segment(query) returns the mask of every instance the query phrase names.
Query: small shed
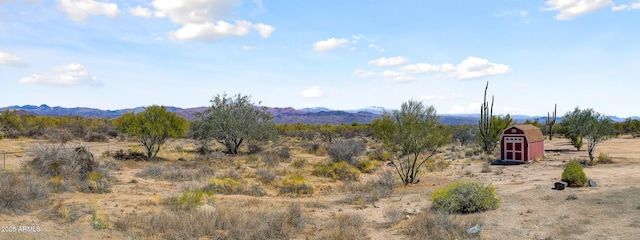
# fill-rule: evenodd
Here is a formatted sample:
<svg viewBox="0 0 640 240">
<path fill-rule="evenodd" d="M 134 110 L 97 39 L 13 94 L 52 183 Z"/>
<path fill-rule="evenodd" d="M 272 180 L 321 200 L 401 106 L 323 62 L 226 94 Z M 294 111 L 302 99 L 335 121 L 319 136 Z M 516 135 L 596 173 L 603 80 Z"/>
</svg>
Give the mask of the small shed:
<svg viewBox="0 0 640 240">
<path fill-rule="evenodd" d="M 540 128 L 530 124 L 524 124 L 522 125 L 514 125 L 504 130 L 500 143 L 501 155 L 500 159 L 504 161 L 510 161 L 525 162 L 530 161 L 538 157 L 544 156 L 544 137 Z"/>
</svg>

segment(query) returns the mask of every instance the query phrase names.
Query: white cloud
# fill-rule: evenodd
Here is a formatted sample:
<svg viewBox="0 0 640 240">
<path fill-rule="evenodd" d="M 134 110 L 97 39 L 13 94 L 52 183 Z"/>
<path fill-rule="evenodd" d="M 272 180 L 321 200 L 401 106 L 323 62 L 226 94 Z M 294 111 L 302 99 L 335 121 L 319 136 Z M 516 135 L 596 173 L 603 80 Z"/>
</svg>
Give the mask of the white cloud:
<svg viewBox="0 0 640 240">
<path fill-rule="evenodd" d="M 314 44 L 314 48 L 315 50 L 320 52 L 329 51 L 345 45 L 345 44 L 349 42 L 349 40 L 342 38 L 343 39 L 330 38 L 324 41 L 319 41 Z"/>
<path fill-rule="evenodd" d="M 470 56 L 459 64 L 455 65 L 449 63 L 445 63 L 441 65 L 434 65 L 427 63 L 421 63 L 410 65 L 400 67 L 400 70 L 404 72 L 416 74 L 430 72 L 437 72 L 442 73 L 439 77 L 460 79 L 461 80 L 477 78 L 507 73 L 511 71 L 508 65 L 493 63 L 485 59 Z"/>
<path fill-rule="evenodd" d="M 394 83 L 398 83 L 407 82 L 413 81 L 415 78 L 411 76 L 407 76 L 405 73 L 401 72 L 386 70 L 382 73 L 382 74 L 384 78 Z"/>
<path fill-rule="evenodd" d="M 253 28 L 258 31 L 263 38 L 269 38 L 273 31 L 275 31 L 275 27 L 268 25 L 260 23 L 259 24 L 255 24 L 254 23 Z"/>
<path fill-rule="evenodd" d="M 84 67 L 84 66 L 78 63 L 71 63 L 66 65 L 53 67 L 47 72 L 39 73 L 20 79 L 18 83 L 24 84 L 41 85 L 64 86 L 68 86 L 87 85 L 95 87 L 102 86 L 102 83 L 90 74 Z"/>
<path fill-rule="evenodd" d="M 221 20 L 232 15 L 233 10 L 240 4 L 240 0 L 183 0 L 179 1 L 173 0 L 155 0 L 151 3 L 157 10 L 159 12 L 169 17 L 173 22 L 181 24 L 202 24 Z"/>
<path fill-rule="evenodd" d="M 364 79 L 365 78 L 371 78 L 376 76 L 376 73 L 372 71 L 368 71 L 361 69 L 356 69 L 353 73 L 354 76 L 360 78 Z"/>
<path fill-rule="evenodd" d="M 13 67 L 25 67 L 29 65 L 21 60 L 23 59 L 20 58 L 20 57 L 3 52 L 0 51 L 0 65 L 8 66 Z"/>
<path fill-rule="evenodd" d="M 610 0 L 549 0 L 544 3 L 550 7 L 544 8 L 543 11 L 559 11 L 559 14 L 555 16 L 556 19 L 561 20 L 569 20 L 581 15 L 589 13 L 605 7 L 613 5 L 613 2 Z"/>
<path fill-rule="evenodd" d="M 167 17 L 173 22 L 183 26 L 169 34 L 174 40 L 215 40 L 226 37 L 236 36 L 236 37 L 248 35 L 252 30 L 256 30 L 264 38 L 268 38 L 275 31 L 275 27 L 266 24 L 260 23 L 255 24 L 244 20 L 237 20 L 233 23 L 223 20 L 233 16 L 233 10 L 240 5 L 241 0 L 184 0 L 180 1 L 172 0 L 154 0 L 151 4 L 156 8 L 155 17 Z M 261 1 L 255 2 L 263 8 Z"/>
<path fill-rule="evenodd" d="M 454 114 L 471 113 L 475 113 L 480 109 L 481 105 L 481 103 L 477 102 L 471 102 L 466 105 L 468 106 L 463 106 L 459 104 L 454 105 L 450 111 L 450 114 Z"/>
<path fill-rule="evenodd" d="M 150 9 L 140 6 L 135 6 L 137 7 L 129 8 L 128 10 L 131 15 L 140 17 L 149 18 L 152 16 L 152 12 Z"/>
<path fill-rule="evenodd" d="M 119 13 L 118 5 L 114 3 L 110 3 L 100 2 L 92 0 L 59 0 L 59 7 L 73 20 L 79 22 L 85 21 L 88 15 L 105 15 L 109 17 L 116 17 Z"/>
<path fill-rule="evenodd" d="M 313 86 L 301 92 L 302 96 L 306 98 L 315 98 L 323 96 L 323 92 L 321 88 L 318 86 Z"/>
<path fill-rule="evenodd" d="M 408 65 L 400 67 L 400 70 L 406 72 L 412 73 L 416 73 L 435 72 L 440 71 L 440 66 L 428 64 L 429 63 L 417 63 L 419 64 Z"/>
<path fill-rule="evenodd" d="M 238 21 L 234 24 L 228 23 L 224 21 L 219 21 L 216 23 L 209 23 L 209 22 L 200 24 L 192 23 L 185 24 L 183 27 L 170 33 L 170 35 L 173 39 L 180 40 L 215 40 L 226 37 L 235 36 L 244 36 L 250 33 L 252 25 L 250 22 L 244 21 Z"/>
<path fill-rule="evenodd" d="M 378 59 L 372 60 L 368 62 L 370 65 L 381 67 L 388 66 L 396 66 L 404 64 L 409 61 L 408 60 L 408 59 L 404 57 L 400 56 L 395 57 L 386 58 L 384 57 Z"/>
<path fill-rule="evenodd" d="M 640 9 L 640 1 L 638 2 L 636 2 L 628 4 L 623 4 L 615 6 L 612 6 L 612 11 L 630 10 L 636 9 Z"/>
</svg>

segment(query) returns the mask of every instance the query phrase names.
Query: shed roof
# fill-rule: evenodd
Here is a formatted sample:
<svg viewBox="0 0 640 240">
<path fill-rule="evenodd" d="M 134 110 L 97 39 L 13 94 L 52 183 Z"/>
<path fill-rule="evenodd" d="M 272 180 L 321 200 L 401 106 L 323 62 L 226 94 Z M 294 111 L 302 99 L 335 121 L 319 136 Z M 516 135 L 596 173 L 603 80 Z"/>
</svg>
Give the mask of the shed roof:
<svg viewBox="0 0 640 240">
<path fill-rule="evenodd" d="M 542 133 L 541 129 L 533 125 L 529 124 L 521 124 L 519 125 L 513 125 L 513 127 L 515 127 L 523 131 L 529 142 L 535 142 L 544 141 L 545 138 Z"/>
</svg>

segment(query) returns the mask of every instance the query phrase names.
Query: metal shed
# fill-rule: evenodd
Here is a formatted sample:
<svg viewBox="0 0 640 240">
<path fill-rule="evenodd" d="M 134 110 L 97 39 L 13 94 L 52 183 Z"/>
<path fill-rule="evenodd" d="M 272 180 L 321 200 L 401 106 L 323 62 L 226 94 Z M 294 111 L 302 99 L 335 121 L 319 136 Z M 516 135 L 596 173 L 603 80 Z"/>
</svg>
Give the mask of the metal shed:
<svg viewBox="0 0 640 240">
<path fill-rule="evenodd" d="M 504 130 L 500 143 L 500 147 L 501 151 L 500 156 L 500 160 L 507 161 L 527 162 L 539 157 L 544 156 L 544 137 L 540 128 L 530 124 L 524 124 L 522 125 L 514 125 Z"/>
</svg>

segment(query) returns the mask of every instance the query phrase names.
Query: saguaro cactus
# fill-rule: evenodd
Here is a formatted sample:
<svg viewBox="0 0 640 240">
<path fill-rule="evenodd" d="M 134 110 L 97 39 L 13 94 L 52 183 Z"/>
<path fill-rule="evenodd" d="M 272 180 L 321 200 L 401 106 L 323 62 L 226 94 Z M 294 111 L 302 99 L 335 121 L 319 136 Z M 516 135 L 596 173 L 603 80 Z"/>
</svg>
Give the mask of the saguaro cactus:
<svg viewBox="0 0 640 240">
<path fill-rule="evenodd" d="M 548 116 L 546 120 L 546 126 L 548 126 L 548 130 L 549 140 L 552 140 L 553 132 L 553 125 L 555 125 L 556 121 L 556 116 L 557 104 L 554 104 L 553 120 L 551 120 L 551 116 L 548 112 Z"/>
<path fill-rule="evenodd" d="M 481 107 L 481 114 L 479 122 L 479 137 L 480 143 L 485 153 L 491 153 L 496 145 L 494 138 L 492 137 L 491 124 L 493 116 L 492 112 L 493 108 L 494 101 L 494 97 L 492 95 L 492 101 L 490 109 L 486 100 L 486 95 L 488 87 L 488 81 L 485 88 L 484 97 L 484 101 Z"/>
</svg>

